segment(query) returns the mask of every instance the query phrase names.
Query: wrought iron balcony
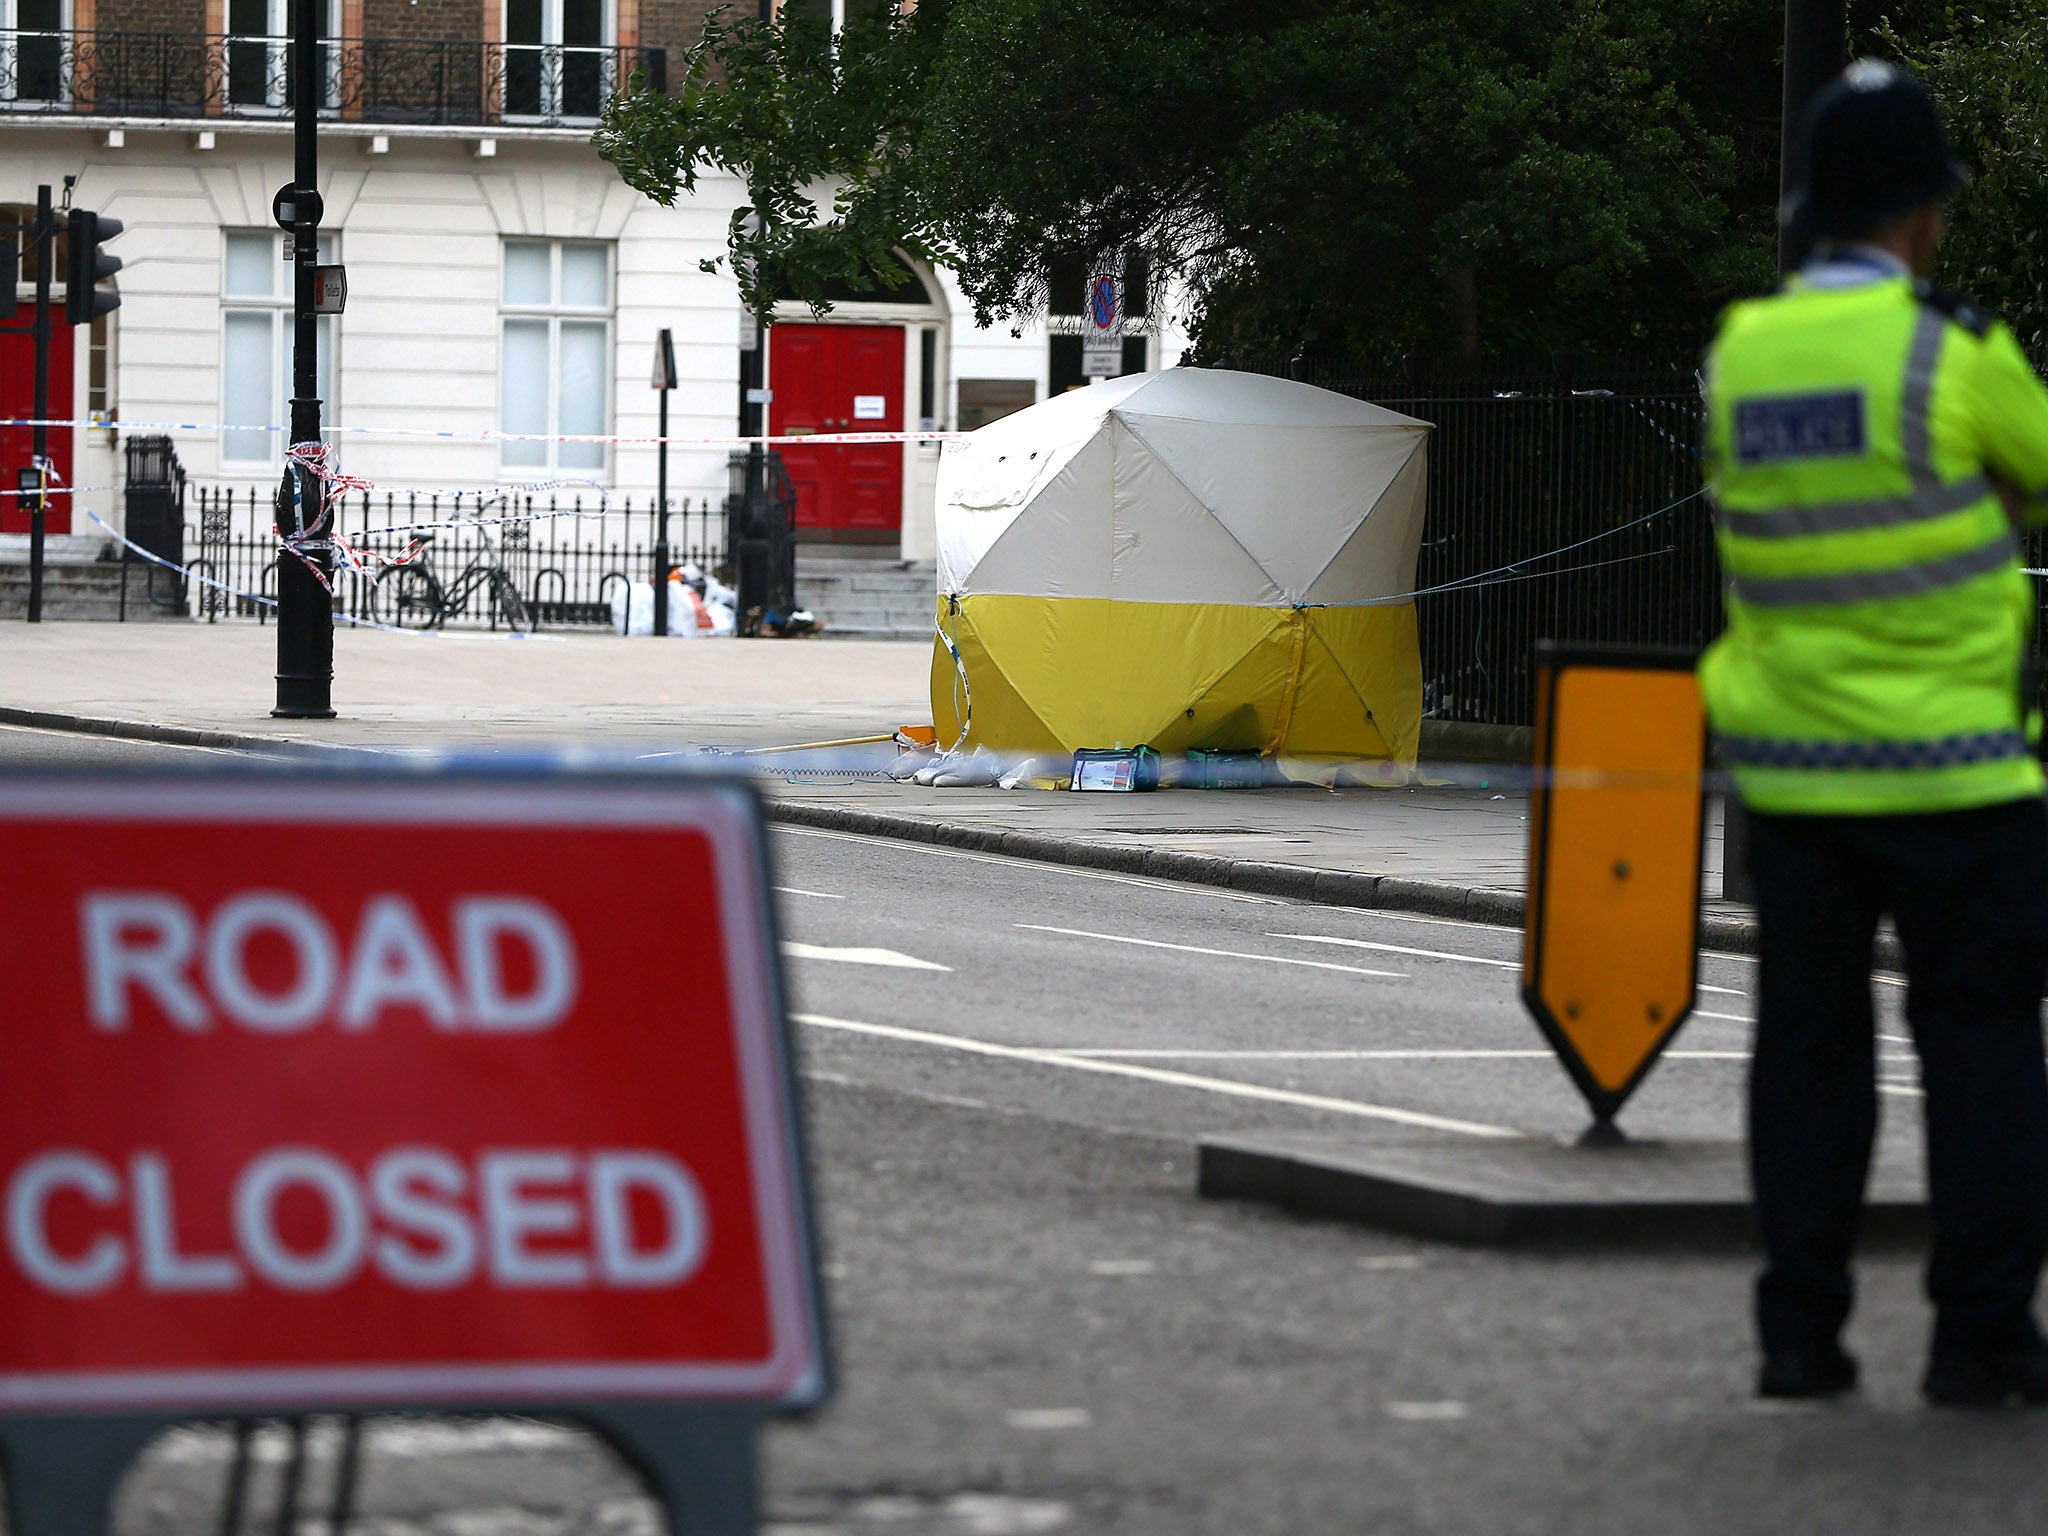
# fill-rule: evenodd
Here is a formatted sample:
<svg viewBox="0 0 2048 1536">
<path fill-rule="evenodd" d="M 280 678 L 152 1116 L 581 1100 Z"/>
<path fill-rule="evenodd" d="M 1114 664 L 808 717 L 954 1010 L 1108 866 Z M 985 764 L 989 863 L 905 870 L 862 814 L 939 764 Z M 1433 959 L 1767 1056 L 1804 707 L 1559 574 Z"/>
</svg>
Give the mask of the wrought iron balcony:
<svg viewBox="0 0 2048 1536">
<path fill-rule="evenodd" d="M 666 89 L 664 49 L 383 38 L 334 38 L 322 42 L 323 117 L 378 123 L 526 127 L 594 123 L 608 98 L 643 74 L 652 90 Z M 278 117 L 293 107 L 293 45 L 279 37 L 157 33 L 0 30 L 0 122 L 8 112 L 195 119 Z"/>
</svg>

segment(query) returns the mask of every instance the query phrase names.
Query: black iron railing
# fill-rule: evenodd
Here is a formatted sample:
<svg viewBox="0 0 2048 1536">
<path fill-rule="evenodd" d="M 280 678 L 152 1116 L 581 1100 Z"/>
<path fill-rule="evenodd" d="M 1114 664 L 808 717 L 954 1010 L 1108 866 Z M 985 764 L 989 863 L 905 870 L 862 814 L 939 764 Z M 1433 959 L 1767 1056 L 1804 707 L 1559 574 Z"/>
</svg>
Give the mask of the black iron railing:
<svg viewBox="0 0 2048 1536">
<path fill-rule="evenodd" d="M 1426 714 L 1434 718 L 1504 724 L 1533 722 L 1532 644 L 1538 638 L 1704 647 L 1724 624 L 1710 518 L 1698 461 L 1701 404 L 1694 353 L 1624 363 L 1449 369 L 1278 364 L 1270 370 L 1436 423 L 1430 446 L 1427 510 L 1416 584 Z"/>
<path fill-rule="evenodd" d="M 323 112 L 336 119 L 383 123 L 531 126 L 595 121 L 608 99 L 644 75 L 650 89 L 665 90 L 664 49 L 386 38 L 334 38 L 322 43 Z M 0 111 L 170 118 L 253 118 L 284 115 L 294 106 L 292 46 L 284 37 L 161 33 L 0 30 Z"/>
<path fill-rule="evenodd" d="M 474 500 L 456 504 L 435 498 L 363 495 L 343 499 L 337 525 L 350 544 L 373 555 L 365 575 L 344 569 L 335 579 L 335 611 L 386 624 L 507 627 L 510 593 L 535 629 L 612 625 L 614 594 L 653 575 L 655 508 L 618 499 L 600 505 L 582 500 L 527 496 L 491 503 L 479 514 Z M 183 538 L 189 569 L 232 590 L 190 582 L 190 612 L 199 619 L 268 618 L 270 610 L 253 597 L 275 598 L 279 548 L 272 534 L 272 492 L 245 488 L 195 487 L 190 498 L 200 516 Z M 694 565 L 730 581 L 724 550 L 725 510 L 708 501 L 670 501 L 670 559 L 672 566 Z M 373 557 L 402 554 L 415 537 L 416 524 L 442 524 L 409 566 L 432 574 L 437 612 L 419 601 L 425 583 L 399 577 Z"/>
</svg>

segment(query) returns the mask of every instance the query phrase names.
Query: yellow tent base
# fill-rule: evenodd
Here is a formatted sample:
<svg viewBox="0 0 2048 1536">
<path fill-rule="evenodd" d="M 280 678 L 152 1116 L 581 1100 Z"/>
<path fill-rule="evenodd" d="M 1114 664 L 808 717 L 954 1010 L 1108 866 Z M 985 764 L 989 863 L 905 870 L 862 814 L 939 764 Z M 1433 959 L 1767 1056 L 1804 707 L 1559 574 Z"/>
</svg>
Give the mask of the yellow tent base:
<svg viewBox="0 0 2048 1536">
<path fill-rule="evenodd" d="M 1249 751 L 1315 765 L 1319 782 L 1329 766 L 1373 759 L 1411 769 L 1416 760 L 1421 709 L 1420 666 L 1413 606 L 1288 609 L 1219 604 L 1178 604 L 986 594 L 937 601 L 941 638 L 935 642 L 932 676 L 934 722 L 940 743 L 952 743 L 967 723 L 966 743 L 1013 757 L 1145 744 L 1171 756 L 1195 749 Z M 957 669 L 944 637 L 959 647 L 961 665 Z"/>
</svg>

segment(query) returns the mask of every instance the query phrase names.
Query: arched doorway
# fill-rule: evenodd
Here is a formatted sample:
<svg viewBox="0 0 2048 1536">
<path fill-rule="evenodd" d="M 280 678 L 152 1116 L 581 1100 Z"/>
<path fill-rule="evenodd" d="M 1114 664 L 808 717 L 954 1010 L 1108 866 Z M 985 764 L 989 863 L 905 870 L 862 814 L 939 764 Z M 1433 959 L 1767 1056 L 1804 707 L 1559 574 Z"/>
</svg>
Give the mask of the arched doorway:
<svg viewBox="0 0 2048 1536">
<path fill-rule="evenodd" d="M 797 437 L 846 432 L 903 432 L 933 417 L 943 347 L 939 342 L 947 315 L 935 280 L 899 255 L 895 285 L 861 290 L 845 282 L 826 295 L 835 307 L 821 319 L 793 297 L 780 301 L 768 340 L 769 433 Z M 797 538 L 810 543 L 900 544 L 913 451 L 907 442 L 850 445 L 786 445 L 780 450 L 797 497 Z"/>
</svg>

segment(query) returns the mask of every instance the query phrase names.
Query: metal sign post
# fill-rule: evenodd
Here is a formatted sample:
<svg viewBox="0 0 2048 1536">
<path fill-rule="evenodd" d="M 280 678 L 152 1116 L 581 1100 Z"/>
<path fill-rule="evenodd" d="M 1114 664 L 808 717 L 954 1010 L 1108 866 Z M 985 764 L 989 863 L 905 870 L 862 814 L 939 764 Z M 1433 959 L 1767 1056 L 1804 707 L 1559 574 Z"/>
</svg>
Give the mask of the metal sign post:
<svg viewBox="0 0 2048 1536">
<path fill-rule="evenodd" d="M 1537 722 L 1522 998 L 1596 1117 L 1584 1140 L 1609 1145 L 1623 1139 L 1613 1120 L 1695 1005 L 1707 737 L 1691 652 L 1568 645 L 1539 642 L 1536 650 Z"/>
<path fill-rule="evenodd" d="M 29 623 L 41 622 L 47 509 L 47 431 L 51 329 L 51 287 L 54 252 L 55 220 L 50 186 L 42 185 L 38 189 L 33 239 L 36 252 L 35 307 L 32 331 L 34 349 L 32 465 L 37 474 L 37 490 L 30 504 L 30 583 L 26 616 Z"/>
<path fill-rule="evenodd" d="M 0 966 L 13 980 L 0 1004 L 11 1060 L 0 1088 L 0 1438 L 12 1536 L 104 1536 L 118 1471 L 149 1437 L 180 1418 L 335 1412 L 553 1413 L 586 1419 L 647 1473 L 679 1536 L 744 1536 L 755 1529 L 754 1435 L 766 1416 L 822 1402 L 831 1380 L 759 800 L 736 780 L 457 771 L 429 779 L 377 772 L 160 778 L 0 777 L 0 827 L 16 877 L 0 889 Z M 357 856 L 279 873 L 278 846 L 339 840 Z M 662 976 L 690 978 L 687 1004 L 648 991 L 649 956 Z M 668 902 L 645 901 L 648 862 L 676 873 Z"/>
<path fill-rule="evenodd" d="M 669 504 L 668 500 L 669 398 L 678 381 L 671 329 L 663 328 L 658 333 L 651 383 L 658 395 L 657 518 L 653 576 L 653 628 L 655 636 L 667 636 L 670 631 L 668 592 L 669 550 L 668 546 Z"/>
<path fill-rule="evenodd" d="M 325 93 L 322 35 L 327 11 L 323 0 L 293 0 L 294 182 L 275 199 L 274 215 L 291 237 L 294 280 L 294 329 L 289 444 L 318 446 L 321 440 L 321 402 L 318 396 L 317 336 L 323 286 L 317 258 L 322 205 L 318 191 L 317 118 Z M 324 537 L 325 485 L 310 465 L 287 464 L 279 494 L 278 526 L 293 542 L 278 560 L 277 655 L 273 715 L 285 718 L 332 718 L 333 632 L 331 562 Z"/>
</svg>

